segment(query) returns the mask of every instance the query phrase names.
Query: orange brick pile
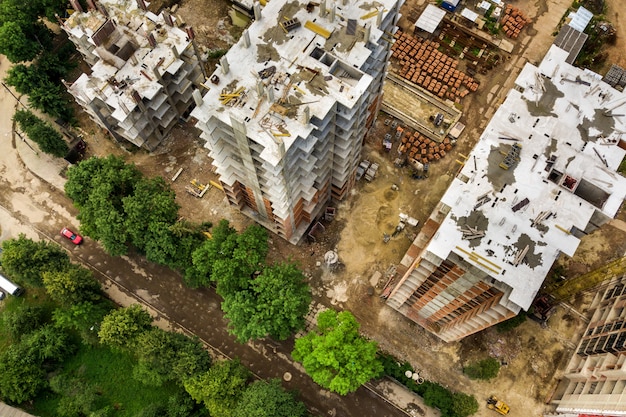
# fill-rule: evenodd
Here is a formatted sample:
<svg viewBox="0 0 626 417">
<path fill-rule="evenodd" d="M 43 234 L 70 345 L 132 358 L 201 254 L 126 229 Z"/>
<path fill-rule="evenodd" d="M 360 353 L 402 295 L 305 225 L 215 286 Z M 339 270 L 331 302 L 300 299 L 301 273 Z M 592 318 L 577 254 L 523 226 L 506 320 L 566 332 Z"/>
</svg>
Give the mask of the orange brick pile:
<svg viewBox="0 0 626 417">
<path fill-rule="evenodd" d="M 422 163 L 428 163 L 433 161 L 437 161 L 444 157 L 452 148 L 452 146 L 449 138 L 445 137 L 441 143 L 436 142 L 417 132 L 415 132 L 411 135 L 405 135 L 402 139 L 402 143 L 399 145 L 398 152 L 402 154 L 406 153 L 409 160 L 412 159 Z"/>
<path fill-rule="evenodd" d="M 456 69 L 458 64 L 457 60 L 437 50 L 441 44 L 427 40 L 422 41 L 398 30 L 395 35 L 396 40 L 392 47 L 392 56 L 399 60 L 400 68 L 400 76 L 422 87 L 436 96 L 453 100 L 457 103 L 471 91 L 476 91 L 479 85 L 472 77 Z"/>
<path fill-rule="evenodd" d="M 518 37 L 521 31 L 526 25 L 530 23 L 530 20 L 525 16 L 521 10 L 509 4 L 507 4 L 505 8 L 505 12 L 503 17 L 501 21 L 501 27 L 504 33 L 509 37 L 514 39 Z"/>
</svg>

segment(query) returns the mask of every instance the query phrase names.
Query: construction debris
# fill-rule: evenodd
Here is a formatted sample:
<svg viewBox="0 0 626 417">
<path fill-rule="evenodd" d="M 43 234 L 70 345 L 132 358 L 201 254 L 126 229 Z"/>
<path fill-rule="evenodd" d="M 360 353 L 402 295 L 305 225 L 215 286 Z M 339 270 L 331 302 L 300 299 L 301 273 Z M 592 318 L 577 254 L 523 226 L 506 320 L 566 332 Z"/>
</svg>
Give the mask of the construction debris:
<svg viewBox="0 0 626 417">
<path fill-rule="evenodd" d="M 190 185 L 186 186 L 185 189 L 188 193 L 198 198 L 202 198 L 206 192 L 207 190 L 211 188 L 211 184 L 203 184 L 199 183 L 196 179 L 194 179 L 190 181 Z"/>
</svg>

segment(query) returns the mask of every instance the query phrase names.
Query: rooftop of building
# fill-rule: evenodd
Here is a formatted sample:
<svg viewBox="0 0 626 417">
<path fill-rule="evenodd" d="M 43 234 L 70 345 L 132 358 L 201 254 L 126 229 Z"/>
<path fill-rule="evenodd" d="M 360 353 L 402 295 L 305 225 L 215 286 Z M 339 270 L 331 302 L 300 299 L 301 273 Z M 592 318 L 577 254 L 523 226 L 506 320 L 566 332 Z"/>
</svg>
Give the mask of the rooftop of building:
<svg viewBox="0 0 626 417">
<path fill-rule="evenodd" d="M 392 34 L 386 34 L 378 28 L 378 22 L 388 17 L 397 1 L 360 2 L 348 0 L 327 6 L 305 0 L 272 0 L 261 12 L 261 17 L 254 22 L 225 56 L 228 67 L 218 68 L 211 78 L 216 84 L 206 83 L 210 90 L 205 94 L 203 102 L 191 114 L 203 123 L 213 116 L 230 125 L 232 118 L 244 124 L 248 135 L 264 147 L 262 157 L 269 163 L 277 165 L 283 156 L 282 145 L 287 152 L 297 137 L 307 138 L 313 129 L 306 116 L 322 119 L 339 103 L 349 108 L 355 105 L 372 82 L 372 77 L 360 70 L 371 53 L 363 40 L 368 32 L 370 42 L 377 42 L 382 36 L 391 39 Z M 226 94 L 235 94 L 238 98 L 232 99 Z"/>
<path fill-rule="evenodd" d="M 153 72 L 176 74 L 184 62 L 177 56 L 186 49 L 190 42 L 186 31 L 167 23 L 175 24 L 174 18 L 139 9 L 136 0 L 100 0 L 99 3 L 107 13 L 108 17 L 99 10 L 76 11 L 65 21 L 65 29 L 76 38 L 88 37 L 90 43 L 101 48 L 98 52 L 100 59 L 91 69 L 91 75 L 83 74 L 70 86 L 73 92 L 82 96 L 88 102 L 98 96 L 116 109 L 113 115 L 117 120 L 123 120 L 137 105 L 132 96 L 132 90 L 137 91 L 140 98 L 152 99 L 162 86 Z M 116 29 L 126 38 L 127 43 L 114 33 Z M 154 41 L 151 45 L 150 34 Z"/>
<path fill-rule="evenodd" d="M 512 89 L 487 126 L 480 139 L 441 201 L 451 208 L 426 250 L 445 260 L 453 252 L 512 288 L 509 301 L 526 310 L 530 306 L 551 267 L 561 252 L 572 256 L 579 245 L 579 237 L 597 211 L 611 218 L 615 216 L 626 195 L 626 179 L 616 172 L 626 152 L 618 146 L 626 130 L 626 95 L 610 87 L 597 74 L 579 69 L 564 62 L 569 53 L 553 45 L 538 68 L 527 63 L 516 80 L 516 88 Z"/>
</svg>

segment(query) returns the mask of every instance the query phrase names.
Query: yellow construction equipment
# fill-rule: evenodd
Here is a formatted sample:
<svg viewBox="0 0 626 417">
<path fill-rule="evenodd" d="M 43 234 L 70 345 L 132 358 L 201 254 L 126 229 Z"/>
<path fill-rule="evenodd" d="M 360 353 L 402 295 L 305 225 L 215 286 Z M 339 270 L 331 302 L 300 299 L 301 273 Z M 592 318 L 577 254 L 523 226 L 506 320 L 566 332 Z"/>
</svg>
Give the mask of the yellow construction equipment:
<svg viewBox="0 0 626 417">
<path fill-rule="evenodd" d="M 237 90 L 232 93 L 221 93 L 219 98 L 222 104 L 226 105 L 227 104 L 231 102 L 232 100 L 240 98 L 245 89 L 243 88 L 245 87 L 239 87 Z"/>
<path fill-rule="evenodd" d="M 487 407 L 490 409 L 494 410 L 500 414 L 505 415 L 509 413 L 510 409 L 510 407 L 506 404 L 492 395 L 487 401 Z"/>
<path fill-rule="evenodd" d="M 304 26 L 306 28 L 321 36 L 323 36 L 327 40 L 330 36 L 332 32 L 315 23 L 311 21 L 307 21 Z"/>
<path fill-rule="evenodd" d="M 366 20 L 370 18 L 378 15 L 381 11 L 377 9 L 374 10 L 360 17 L 362 20 Z M 383 12 L 389 11 L 386 9 Z"/>
</svg>

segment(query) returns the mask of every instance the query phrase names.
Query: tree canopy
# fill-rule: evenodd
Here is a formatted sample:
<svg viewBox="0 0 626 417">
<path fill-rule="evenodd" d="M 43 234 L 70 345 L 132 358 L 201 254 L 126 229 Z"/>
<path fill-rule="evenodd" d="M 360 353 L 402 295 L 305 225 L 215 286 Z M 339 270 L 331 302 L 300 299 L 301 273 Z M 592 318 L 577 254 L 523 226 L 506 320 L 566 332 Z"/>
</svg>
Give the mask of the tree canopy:
<svg viewBox="0 0 626 417">
<path fill-rule="evenodd" d="M 282 263 L 264 268 L 260 275 L 253 279 L 250 284 L 250 288 L 227 296 L 222 304 L 222 308 L 229 323 L 229 331 L 236 336 L 240 342 L 245 342 L 251 339 L 257 339 L 269 336 L 278 340 L 283 340 L 304 327 L 304 317 L 307 313 L 311 299 L 310 289 L 302 272 L 292 263 Z"/>
<path fill-rule="evenodd" d="M 49 124 L 36 116 L 28 110 L 19 110 L 14 113 L 13 119 L 19 126 L 22 131 L 34 142 L 36 143 L 43 152 L 58 157 L 65 157 L 69 151 L 68 143 L 63 139 L 62 135 Z"/>
<path fill-rule="evenodd" d="M 94 301 L 100 299 L 100 284 L 93 276 L 91 271 L 81 266 L 73 264 L 69 264 L 65 270 L 59 271 L 46 271 L 42 272 L 43 282 L 47 292 L 53 300 L 57 301 L 60 305 L 71 306 L 86 301 Z"/>
<path fill-rule="evenodd" d="M 117 349 L 133 349 L 136 345 L 139 336 L 151 328 L 152 319 L 146 310 L 145 310 L 138 304 L 133 304 L 127 307 L 114 310 L 111 313 L 104 317 L 98 333 L 101 343 Z"/>
<path fill-rule="evenodd" d="M 178 333 L 168 332 L 155 327 L 139 335 L 137 339 L 136 355 L 138 362 L 134 370 L 134 376 L 140 381 L 147 384 L 159 386 L 170 380 L 180 384 L 194 375 L 205 372 L 210 368 L 211 361 L 210 357 L 199 341 Z"/>
<path fill-rule="evenodd" d="M 296 340 L 292 357 L 297 361 L 302 363 L 308 375 L 321 386 L 339 394 L 344 395 L 354 391 L 366 382 L 381 375 L 383 371 L 383 367 L 377 356 L 377 343 L 365 340 L 359 333 L 359 324 L 351 313 L 347 311 L 338 313 L 333 310 L 326 310 L 318 315 L 318 322 L 317 329 Z"/>
<path fill-rule="evenodd" d="M 5 240 L 2 244 L 3 251 L 0 257 L 3 269 L 9 276 L 22 283 L 34 286 L 41 286 L 43 282 L 42 277 L 42 272 L 47 271 L 52 272 L 65 270 L 69 264 L 68 254 L 56 245 L 43 241 L 36 242 L 20 234 L 17 239 Z"/>
<path fill-rule="evenodd" d="M 264 381 L 256 381 L 249 386 L 244 392 L 241 399 L 232 413 L 233 417 L 304 417 L 308 416 L 306 406 L 300 401 L 295 398 L 294 394 L 283 390 L 279 379 L 273 379 L 268 382 Z"/>
<path fill-rule="evenodd" d="M 251 374 L 238 360 L 228 360 L 214 364 L 208 371 L 194 376 L 184 382 L 184 387 L 189 394 L 195 401 L 204 403 L 212 417 L 231 417 L 235 408 L 242 396 L 245 390 Z"/>
</svg>

